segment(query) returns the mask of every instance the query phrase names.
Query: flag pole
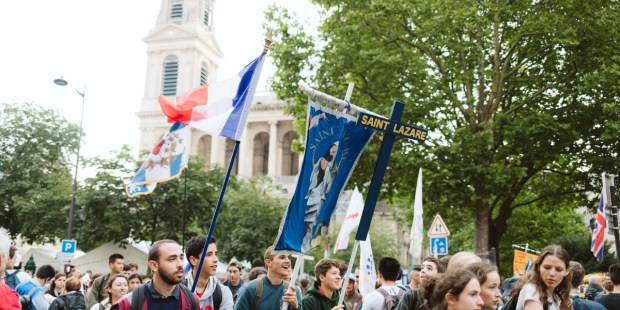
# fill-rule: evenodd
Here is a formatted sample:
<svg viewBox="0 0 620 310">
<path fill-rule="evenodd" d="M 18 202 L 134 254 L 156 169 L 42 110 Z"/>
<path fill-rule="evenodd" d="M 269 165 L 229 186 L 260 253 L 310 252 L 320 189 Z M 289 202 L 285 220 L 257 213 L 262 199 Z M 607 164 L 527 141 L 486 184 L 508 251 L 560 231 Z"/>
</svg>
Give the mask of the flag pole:
<svg viewBox="0 0 620 310">
<path fill-rule="evenodd" d="M 357 255 L 357 253 L 359 245 L 359 240 L 355 240 L 350 259 L 348 264 L 346 273 L 343 280 L 344 280 L 342 286 L 340 290 L 340 294 L 338 304 L 336 305 L 341 305 L 343 304 L 347 286 L 349 274 L 350 274 L 353 266 L 354 260 Z"/>
<path fill-rule="evenodd" d="M 234 165 L 235 160 L 237 156 L 240 143 L 239 141 L 235 141 L 235 143 L 227 171 L 218 200 L 216 208 L 213 215 L 212 221 L 210 226 L 205 244 L 203 248 L 197 272 L 192 286 L 191 291 L 194 292 L 197 284 L 207 250 L 215 225 L 227 186 L 232 169 Z M 273 41 L 271 30 L 267 35 L 267 36 L 264 40 L 263 52 L 267 53 Z"/>
<path fill-rule="evenodd" d="M 200 260 L 192 286 L 191 291 L 195 293 L 195 291 L 204 261 L 209 243 L 210 242 L 215 225 L 227 186 L 232 169 L 237 155 L 240 142 L 235 140 L 235 143 L 226 174 L 223 183 L 218 200 L 212 219 L 209 229 L 205 244 L 203 248 Z"/>
<path fill-rule="evenodd" d="M 293 286 L 296 281 L 298 276 L 297 276 L 303 263 L 304 259 L 304 255 L 302 252 L 300 255 L 296 255 L 297 259 L 294 268 L 293 273 L 290 280 L 289 285 L 286 289 L 287 290 L 288 290 Z M 287 310 L 288 308 L 288 302 L 283 302 L 281 309 L 282 310 Z M 301 300 L 298 300 L 298 304 L 300 305 L 302 304 Z M 296 288 L 295 290 L 295 294 L 297 294 Z"/>
</svg>

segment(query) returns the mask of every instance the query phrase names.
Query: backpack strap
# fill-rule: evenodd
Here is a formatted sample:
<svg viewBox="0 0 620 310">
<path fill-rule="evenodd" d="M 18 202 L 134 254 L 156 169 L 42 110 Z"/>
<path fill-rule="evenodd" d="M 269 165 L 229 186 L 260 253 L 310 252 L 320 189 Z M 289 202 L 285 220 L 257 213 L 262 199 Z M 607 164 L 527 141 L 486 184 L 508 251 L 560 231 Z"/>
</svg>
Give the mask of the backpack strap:
<svg viewBox="0 0 620 310">
<path fill-rule="evenodd" d="M 261 299 L 263 290 L 263 278 L 256 279 L 255 294 L 252 305 L 252 310 L 256 310 L 257 309 Z"/>
<path fill-rule="evenodd" d="M 212 296 L 214 310 L 219 310 L 222 302 L 222 289 L 219 283 L 218 284 L 216 280 L 215 284 L 216 286 Z"/>
<path fill-rule="evenodd" d="M 146 291 L 145 283 L 134 288 L 132 292 L 131 301 L 131 310 L 140 310 L 142 309 L 145 297 L 145 289 Z"/>
<path fill-rule="evenodd" d="M 190 305 L 190 309 L 194 310 L 199 308 L 196 307 L 196 302 L 194 296 L 194 294 L 190 291 L 189 287 L 188 289 L 185 285 L 178 285 L 182 292 L 188 300 L 188 301 Z M 218 307 L 219 309 L 219 304 Z"/>
</svg>

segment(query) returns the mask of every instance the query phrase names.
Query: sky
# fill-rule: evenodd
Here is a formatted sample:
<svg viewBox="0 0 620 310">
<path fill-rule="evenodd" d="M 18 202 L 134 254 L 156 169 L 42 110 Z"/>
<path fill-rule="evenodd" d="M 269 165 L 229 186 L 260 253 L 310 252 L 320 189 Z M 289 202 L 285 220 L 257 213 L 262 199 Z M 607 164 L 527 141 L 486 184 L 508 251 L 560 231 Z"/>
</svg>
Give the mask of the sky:
<svg viewBox="0 0 620 310">
<path fill-rule="evenodd" d="M 71 122 L 79 123 L 82 99 L 74 90 L 85 91 L 85 106 L 83 124 L 84 135 L 80 153 L 87 157 L 106 156 L 124 144 L 130 145 L 137 156 L 139 118 L 135 115 L 139 110 L 144 91 L 146 60 L 146 45 L 143 40 L 154 27 L 161 5 L 161 0 L 108 0 L 104 1 L 84 0 L 21 0 L 0 2 L 0 103 L 33 103 L 56 109 Z M 224 54 L 218 74 L 218 80 L 233 76 L 262 51 L 264 34 L 262 29 L 263 11 L 272 0 L 216 0 L 213 19 L 216 38 Z M 277 0 L 277 4 L 289 8 L 303 20 L 317 20 L 315 10 L 307 0 Z M 265 81 L 276 70 L 268 59 L 263 70 L 258 91 L 265 90 Z M 61 76 L 70 83 L 69 87 L 61 87 L 54 84 L 53 80 Z"/>
</svg>

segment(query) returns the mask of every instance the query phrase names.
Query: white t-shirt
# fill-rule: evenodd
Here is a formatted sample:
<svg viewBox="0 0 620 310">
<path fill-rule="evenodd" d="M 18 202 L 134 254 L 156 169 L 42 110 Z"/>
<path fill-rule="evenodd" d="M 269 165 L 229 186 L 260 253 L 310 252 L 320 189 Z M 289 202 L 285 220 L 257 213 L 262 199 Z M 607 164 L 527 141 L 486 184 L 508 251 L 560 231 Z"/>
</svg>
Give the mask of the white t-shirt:
<svg viewBox="0 0 620 310">
<path fill-rule="evenodd" d="M 529 283 L 524 285 L 519 294 L 516 309 L 519 310 L 523 310 L 526 301 L 531 300 L 540 302 L 540 296 L 537 292 L 535 286 Z M 552 296 L 548 297 L 549 310 L 560 310 L 560 302 L 554 300 Z"/>
<path fill-rule="evenodd" d="M 363 297 L 363 302 L 361 310 L 382 310 L 385 303 L 385 298 L 381 293 L 375 290 Z M 385 285 L 380 287 L 384 289 L 391 295 L 398 295 L 401 290 L 402 289 L 394 285 L 395 286 L 387 286 Z"/>
</svg>

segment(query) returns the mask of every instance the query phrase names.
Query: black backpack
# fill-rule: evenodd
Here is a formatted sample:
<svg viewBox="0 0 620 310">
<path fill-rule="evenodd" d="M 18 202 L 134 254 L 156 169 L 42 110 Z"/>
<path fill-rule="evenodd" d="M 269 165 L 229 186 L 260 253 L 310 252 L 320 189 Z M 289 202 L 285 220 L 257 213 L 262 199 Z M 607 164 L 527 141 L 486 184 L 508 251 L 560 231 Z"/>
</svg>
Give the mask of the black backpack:
<svg viewBox="0 0 620 310">
<path fill-rule="evenodd" d="M 396 288 L 400 291 L 398 291 L 398 294 L 394 295 L 389 294 L 384 288 L 380 288 L 376 290 L 383 295 L 385 300 L 383 309 L 388 310 L 390 310 L 397 309 L 399 302 L 402 298 L 403 296 L 406 292 L 406 290 L 404 290 L 399 287 Z"/>
<path fill-rule="evenodd" d="M 131 310 L 142 310 L 144 301 L 145 301 L 145 297 L 146 289 L 145 284 L 135 287 L 132 292 L 131 301 Z M 200 309 L 199 305 L 196 305 L 195 298 L 194 300 L 194 295 L 189 288 L 182 284 L 178 284 L 181 291 L 187 298 L 191 309 Z M 219 309 L 219 303 L 218 303 L 215 309 Z M 220 303 L 221 301 L 221 288 L 220 290 Z M 214 304 L 215 302 L 215 291 L 214 293 Z M 216 287 L 216 292 L 218 289 Z"/>
</svg>

